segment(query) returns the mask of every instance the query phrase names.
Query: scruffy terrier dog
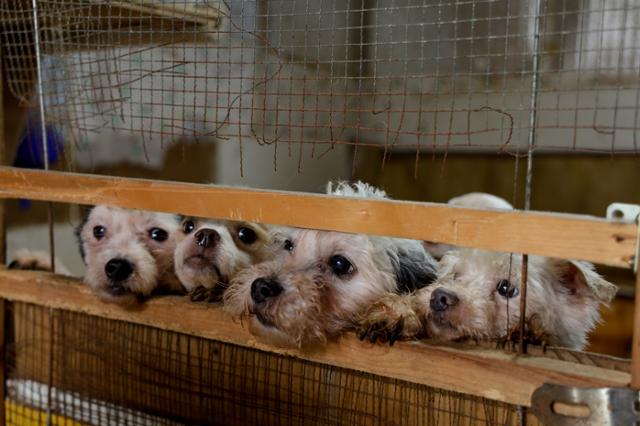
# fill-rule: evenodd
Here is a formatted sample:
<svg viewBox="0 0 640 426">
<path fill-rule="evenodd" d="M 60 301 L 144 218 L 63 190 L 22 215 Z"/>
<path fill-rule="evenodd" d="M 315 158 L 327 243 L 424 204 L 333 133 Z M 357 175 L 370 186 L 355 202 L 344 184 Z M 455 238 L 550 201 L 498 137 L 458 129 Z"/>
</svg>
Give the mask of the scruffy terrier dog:
<svg viewBox="0 0 640 426">
<path fill-rule="evenodd" d="M 176 273 L 192 300 L 213 302 L 221 299 L 222 294 L 227 287 L 230 279 L 239 271 L 254 263 L 262 261 L 272 257 L 274 252 L 274 243 L 272 234 L 266 226 L 251 223 L 223 221 L 186 217 L 181 220 L 180 229 L 177 233 L 176 240 L 176 248 L 174 258 Z"/>
<path fill-rule="evenodd" d="M 434 260 L 426 253 L 421 243 L 417 241 L 313 230 L 282 229 L 279 237 L 281 252 L 273 260 L 254 265 L 240 272 L 233 280 L 224 297 L 225 310 L 239 318 L 248 318 L 250 331 L 262 339 L 279 346 L 298 347 L 324 343 L 328 338 L 352 326 L 358 313 L 367 306 L 387 293 L 414 290 L 419 285 L 429 284 L 435 277 Z M 384 198 L 385 193 L 359 181 L 354 187 L 341 182 L 335 189 L 330 184 L 328 192 L 335 195 L 359 197 Z"/>
<path fill-rule="evenodd" d="M 447 204 L 454 206 L 470 208 L 483 209 L 513 210 L 513 206 L 508 202 L 501 198 L 491 194 L 479 192 L 472 192 L 450 199 Z M 437 243 L 426 241 L 424 242 L 426 250 L 435 258 L 440 259 L 448 251 L 455 249 L 455 246 L 443 243 Z"/>
<path fill-rule="evenodd" d="M 168 214 L 126 209 L 101 205 L 92 208 L 76 231 L 79 240 L 82 257 L 87 266 L 84 280 L 103 301 L 129 305 L 144 299 L 157 289 L 173 292 L 182 292 L 182 287 L 174 272 L 173 259 L 178 224 L 174 216 Z"/>
<path fill-rule="evenodd" d="M 364 315 L 360 325 L 361 338 L 388 340 L 391 344 L 398 338 L 407 339 L 424 336 L 447 341 L 468 339 L 479 340 L 507 340 L 518 327 L 522 256 L 478 250 L 463 249 L 448 252 L 440 262 L 437 280 L 430 286 L 407 296 L 388 295 L 370 307 Z M 600 320 L 599 306 L 610 302 L 616 294 L 616 286 L 604 280 L 589 263 L 529 256 L 527 298 L 527 336 L 537 342 L 581 350 L 587 342 L 587 335 Z"/>
</svg>

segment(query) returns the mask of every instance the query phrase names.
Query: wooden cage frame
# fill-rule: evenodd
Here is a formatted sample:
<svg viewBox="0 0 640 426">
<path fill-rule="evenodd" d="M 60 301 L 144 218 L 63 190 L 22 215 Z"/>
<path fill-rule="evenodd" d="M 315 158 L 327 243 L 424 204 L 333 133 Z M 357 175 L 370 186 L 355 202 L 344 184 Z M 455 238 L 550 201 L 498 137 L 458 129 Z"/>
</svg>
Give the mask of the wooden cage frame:
<svg viewBox="0 0 640 426">
<path fill-rule="evenodd" d="M 54 202 L 109 205 L 224 219 L 249 221 L 346 232 L 375 234 L 426 240 L 491 250 L 584 260 L 620 268 L 633 268 L 639 244 L 637 224 L 617 223 L 589 216 L 513 211 L 484 211 L 437 204 L 381 200 L 369 200 L 158 181 L 27 170 L 6 166 L 16 144 L 27 110 L 9 92 L 3 78 L 0 125 L 0 214 L 3 199 L 24 198 Z M 612 386 L 629 386 L 640 390 L 640 310 L 636 309 L 631 373 L 599 365 L 580 365 L 570 361 L 539 355 L 519 356 L 493 350 L 399 342 L 394 348 L 364 344 L 348 334 L 319 351 L 278 350 L 258 342 L 239 324 L 231 322 L 220 311 L 173 298 L 152 299 L 142 310 L 130 311 L 97 302 L 94 296 L 76 280 L 40 273 L 0 269 L 0 323 L 4 318 L 5 300 L 25 302 L 141 324 L 254 348 L 291 355 L 305 359 L 474 395 L 530 408 L 532 392 L 544 383 L 591 387 Z M 0 380 L 6 381 L 4 324 L 0 324 Z M 436 363 L 443 374 L 433 375 L 415 366 L 425 363 Z M 0 258 L 6 258 L 4 220 L 0 220 Z M 142 14 L 155 13 L 141 1 L 136 10 Z M 5 423 L 4 404 L 0 404 L 0 425 Z M 636 283 L 636 308 L 640 301 L 637 279 Z M 5 398 L 4 386 L 0 386 L 0 397 Z M 181 16 L 187 22 L 192 16 Z"/>
</svg>

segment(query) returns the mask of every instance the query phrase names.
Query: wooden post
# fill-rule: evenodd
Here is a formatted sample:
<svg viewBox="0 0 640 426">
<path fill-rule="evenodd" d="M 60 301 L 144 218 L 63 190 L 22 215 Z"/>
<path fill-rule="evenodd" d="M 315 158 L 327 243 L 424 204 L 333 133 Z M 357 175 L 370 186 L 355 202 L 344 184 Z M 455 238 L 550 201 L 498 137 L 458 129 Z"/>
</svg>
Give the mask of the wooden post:
<svg viewBox="0 0 640 426">
<path fill-rule="evenodd" d="M 636 270 L 635 300 L 634 313 L 634 325 L 632 345 L 631 376 L 631 387 L 635 389 L 640 389 L 640 290 L 640 275 Z"/>
</svg>

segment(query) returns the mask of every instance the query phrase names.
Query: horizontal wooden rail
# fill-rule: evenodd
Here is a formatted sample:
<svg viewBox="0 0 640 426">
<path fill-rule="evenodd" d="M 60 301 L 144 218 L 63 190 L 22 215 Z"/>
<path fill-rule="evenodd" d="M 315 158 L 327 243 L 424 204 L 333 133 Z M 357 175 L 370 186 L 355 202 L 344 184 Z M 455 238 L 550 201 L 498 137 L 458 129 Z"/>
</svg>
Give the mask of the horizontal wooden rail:
<svg viewBox="0 0 640 426">
<path fill-rule="evenodd" d="M 84 204 L 107 204 L 125 207 L 234 220 L 241 220 L 345 232 L 360 233 L 419 239 L 504 252 L 512 252 L 591 261 L 612 266 L 629 268 L 634 254 L 637 228 L 635 224 L 612 223 L 602 219 L 586 216 L 532 212 L 475 210 L 430 203 L 358 199 L 286 192 L 255 190 L 240 188 L 55 172 L 47 172 L 6 167 L 0 167 L 0 198 L 26 198 L 48 201 Z"/>
<path fill-rule="evenodd" d="M 0 297 L 12 300 L 72 311 L 144 325 L 287 355 L 331 365 L 375 374 L 519 405 L 530 406 L 530 399 L 534 390 L 544 383 L 556 383 L 571 386 L 626 386 L 631 378 L 628 373 L 566 361 L 535 356 L 524 356 L 480 348 L 458 349 L 445 346 L 434 346 L 418 342 L 400 342 L 394 347 L 360 342 L 354 335 L 349 334 L 321 349 L 305 352 L 277 349 L 255 340 L 242 326 L 224 314 L 219 306 L 190 303 L 185 297 L 172 296 L 153 299 L 137 310 L 128 310 L 112 304 L 105 304 L 96 299 L 79 281 L 42 272 L 12 271 L 0 268 Z"/>
<path fill-rule="evenodd" d="M 80 5 L 70 0 L 64 0 L 51 4 L 39 5 L 41 28 L 48 29 L 55 29 L 62 33 L 75 34 L 76 37 L 83 37 L 83 29 L 88 37 L 90 32 L 109 29 L 114 30 L 163 29 L 161 20 L 164 19 L 167 24 L 172 21 L 181 23 L 183 27 L 198 27 L 202 29 L 215 30 L 219 25 L 224 13 L 211 6 L 197 6 L 189 4 L 165 4 L 148 0 L 131 0 L 113 1 L 108 3 L 96 2 L 90 2 Z M 32 8 L 31 2 L 24 2 L 9 0 L 7 7 L 11 8 L 10 13 L 4 13 L 0 18 L 0 28 L 21 27 L 29 27 L 33 25 Z M 130 35 L 132 40 L 136 38 Z"/>
</svg>

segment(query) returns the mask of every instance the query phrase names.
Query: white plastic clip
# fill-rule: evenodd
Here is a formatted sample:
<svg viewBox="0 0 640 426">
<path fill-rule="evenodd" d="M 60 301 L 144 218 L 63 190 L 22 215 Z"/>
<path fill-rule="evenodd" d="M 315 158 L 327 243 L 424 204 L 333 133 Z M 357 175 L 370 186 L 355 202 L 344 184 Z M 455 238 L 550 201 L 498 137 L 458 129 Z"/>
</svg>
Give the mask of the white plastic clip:
<svg viewBox="0 0 640 426">
<path fill-rule="evenodd" d="M 633 271 L 637 276 L 638 270 L 638 266 L 640 262 L 640 214 L 636 219 L 637 230 L 635 255 L 633 261 Z"/>
<path fill-rule="evenodd" d="M 607 219 L 615 222 L 632 223 L 636 222 L 637 229 L 635 255 L 633 259 L 633 269 L 634 273 L 638 273 L 638 266 L 640 262 L 640 205 L 621 203 L 613 203 L 608 206 L 606 214 Z"/>
</svg>

